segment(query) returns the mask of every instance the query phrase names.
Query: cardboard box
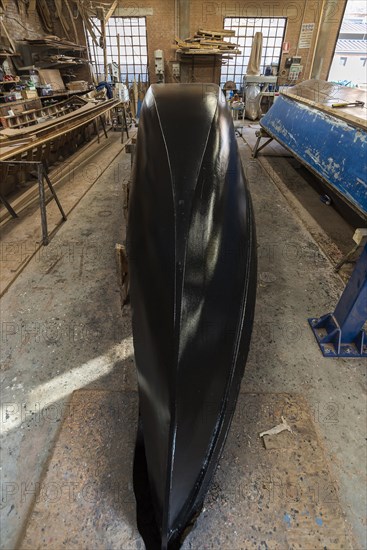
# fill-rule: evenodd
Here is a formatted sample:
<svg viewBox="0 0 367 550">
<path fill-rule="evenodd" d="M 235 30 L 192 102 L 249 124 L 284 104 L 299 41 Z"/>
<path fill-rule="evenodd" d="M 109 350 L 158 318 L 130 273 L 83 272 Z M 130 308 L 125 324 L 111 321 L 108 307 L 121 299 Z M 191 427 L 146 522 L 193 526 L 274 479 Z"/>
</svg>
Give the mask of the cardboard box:
<svg viewBox="0 0 367 550">
<path fill-rule="evenodd" d="M 39 72 L 40 84 L 47 85 L 47 84 L 51 85 L 53 91 L 63 91 L 66 89 L 60 71 L 57 69 L 40 69 Z"/>
<path fill-rule="evenodd" d="M 89 87 L 88 82 L 84 81 L 74 81 L 67 84 L 68 89 L 71 91 L 88 91 Z"/>
<path fill-rule="evenodd" d="M 38 98 L 38 94 L 36 90 L 30 90 L 24 89 L 26 90 L 22 90 L 22 95 L 23 99 L 36 99 Z"/>
</svg>

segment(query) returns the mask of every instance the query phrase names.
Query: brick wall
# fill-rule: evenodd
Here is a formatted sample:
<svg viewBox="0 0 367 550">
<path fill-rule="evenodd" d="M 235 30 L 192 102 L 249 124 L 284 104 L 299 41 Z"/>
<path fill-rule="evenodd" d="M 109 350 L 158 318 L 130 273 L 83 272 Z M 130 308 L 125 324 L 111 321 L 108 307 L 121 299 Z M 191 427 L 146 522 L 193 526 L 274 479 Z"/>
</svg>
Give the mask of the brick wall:
<svg viewBox="0 0 367 550">
<path fill-rule="evenodd" d="M 326 78 L 331 64 L 336 40 L 345 5 L 347 0 L 326 0 L 323 13 L 321 15 L 322 0 L 296 0 L 288 1 L 280 0 L 220 1 L 215 2 L 199 0 L 190 0 L 190 34 L 194 34 L 199 28 L 222 29 L 224 17 L 287 17 L 287 24 L 285 40 L 290 43 L 290 52 L 282 56 L 280 75 L 286 80 L 286 72 L 284 68 L 285 58 L 296 54 L 302 56 L 303 78 L 309 78 L 314 58 L 316 40 L 319 32 L 325 45 L 321 53 L 318 51 L 315 62 L 320 62 L 319 58 L 322 53 L 321 69 L 318 73 L 319 78 Z M 156 82 L 154 67 L 154 50 L 163 49 L 165 60 L 166 83 L 176 80 L 172 77 L 171 64 L 176 58 L 173 38 L 178 34 L 178 17 L 175 0 L 138 0 L 129 3 L 121 0 L 120 7 L 128 7 L 129 16 L 142 15 L 145 10 L 153 15 L 147 15 L 148 51 L 150 82 Z M 37 10 L 31 10 L 28 19 L 21 19 L 17 11 L 15 0 L 8 0 L 7 4 L 5 22 L 14 39 L 33 38 L 45 34 Z M 195 59 L 189 58 L 186 62 L 188 79 L 201 82 L 219 82 L 220 66 L 218 60 L 210 59 L 207 63 L 195 56 Z M 315 23 L 315 28 L 311 48 L 297 50 L 302 23 Z M 85 42 L 82 22 L 80 18 L 76 20 L 80 40 Z M 63 36 L 59 21 L 54 17 L 55 34 Z M 48 0 L 51 12 L 55 14 L 52 0 Z M 324 39 L 327 31 L 327 40 Z"/>
<path fill-rule="evenodd" d="M 345 6 L 347 0 L 325 0 L 323 14 L 321 10 L 323 4 L 322 0 L 295 0 L 289 1 L 279 0 L 275 2 L 270 0 L 230 1 L 216 1 L 190 0 L 190 35 L 194 34 L 201 26 L 211 29 L 223 29 L 224 17 L 287 17 L 287 23 L 285 41 L 290 42 L 290 52 L 282 56 L 280 72 L 285 82 L 287 78 L 287 72 L 284 67 L 285 59 L 290 56 L 298 55 L 302 56 L 303 72 L 303 79 L 309 78 L 313 61 L 316 39 L 318 34 L 320 23 L 327 23 L 328 31 L 327 45 L 323 54 L 322 68 L 319 75 L 321 79 L 326 79 L 332 61 L 334 49 Z M 177 29 L 176 2 L 172 0 L 139 0 L 135 5 L 141 8 L 153 8 L 153 15 L 147 17 L 149 68 L 151 82 L 155 82 L 154 67 L 154 49 L 163 49 L 165 55 L 166 81 L 170 82 L 174 81 L 171 72 L 171 62 L 175 60 L 175 49 L 171 48 Z M 186 61 L 189 71 L 189 79 L 201 82 L 219 82 L 220 66 L 211 59 L 205 63 L 197 58 Z M 315 23 L 311 48 L 298 50 L 298 44 L 302 23 Z"/>
<path fill-rule="evenodd" d="M 328 29 L 328 40 L 327 47 L 324 53 L 323 64 L 320 74 L 320 79 L 326 79 L 332 60 L 336 41 L 345 6 L 347 0 L 326 0 L 323 11 L 321 14 L 322 1 L 292 0 L 291 2 L 280 0 L 274 2 L 266 0 L 246 1 L 208 2 L 199 0 L 191 0 L 191 34 L 200 26 L 212 29 L 222 29 L 225 17 L 287 17 L 285 41 L 290 43 L 290 52 L 282 55 L 280 70 L 280 76 L 286 83 L 287 79 L 287 72 L 284 66 L 286 58 L 297 55 L 301 56 L 303 68 L 302 79 L 308 79 L 310 75 L 315 45 L 320 23 L 327 23 Z M 307 49 L 298 49 L 298 44 L 302 23 L 314 23 L 315 27 L 311 47 Z M 202 69 L 198 68 L 195 73 L 196 78 L 204 75 Z M 216 77 L 218 82 L 220 69 Z"/>
<path fill-rule="evenodd" d="M 35 3 L 33 6 L 31 1 L 28 16 L 26 15 L 25 10 L 19 14 L 15 0 L 3 0 L 3 4 L 5 7 L 5 12 L 4 23 L 12 39 L 15 41 L 25 39 L 34 39 L 44 34 L 44 32 L 38 13 L 35 8 Z M 20 9 L 22 9 L 21 3 L 19 1 Z"/>
</svg>

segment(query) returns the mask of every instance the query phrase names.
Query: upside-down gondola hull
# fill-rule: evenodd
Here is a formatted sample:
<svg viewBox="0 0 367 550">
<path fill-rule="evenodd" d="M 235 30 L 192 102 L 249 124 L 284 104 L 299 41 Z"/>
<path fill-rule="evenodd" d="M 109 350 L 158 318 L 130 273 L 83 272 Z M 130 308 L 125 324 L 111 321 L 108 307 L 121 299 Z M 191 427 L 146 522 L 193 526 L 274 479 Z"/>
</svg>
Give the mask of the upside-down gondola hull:
<svg viewBox="0 0 367 550">
<path fill-rule="evenodd" d="M 166 548 L 179 537 L 192 517 L 200 508 L 221 453 L 234 409 L 250 343 L 256 290 L 256 251 L 254 222 L 251 202 L 239 156 L 231 117 L 220 89 L 214 85 L 153 85 L 147 93 L 141 113 L 129 207 L 128 241 L 134 345 L 139 387 L 140 410 L 147 467 L 152 500 L 162 548 Z"/>
</svg>

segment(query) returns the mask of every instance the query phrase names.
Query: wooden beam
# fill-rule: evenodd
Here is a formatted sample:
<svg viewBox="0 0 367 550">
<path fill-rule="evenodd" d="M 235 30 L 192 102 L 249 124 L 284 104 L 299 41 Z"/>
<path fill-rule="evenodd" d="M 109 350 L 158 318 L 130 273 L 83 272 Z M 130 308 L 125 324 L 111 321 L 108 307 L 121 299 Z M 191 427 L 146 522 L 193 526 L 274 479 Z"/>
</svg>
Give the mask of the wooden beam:
<svg viewBox="0 0 367 550">
<path fill-rule="evenodd" d="M 4 23 L 2 19 L 0 19 L 0 22 L 10 46 L 11 46 L 13 52 L 15 52 L 16 51 L 14 42 L 13 41 L 10 36 Z"/>
<path fill-rule="evenodd" d="M 108 61 L 107 56 L 106 37 L 106 27 L 105 20 L 103 17 L 101 20 L 101 30 L 103 41 L 103 51 L 104 63 L 105 81 L 107 81 L 108 77 Z"/>
<path fill-rule="evenodd" d="M 120 34 L 117 34 L 117 39 L 118 57 L 118 72 L 119 70 L 118 77 L 118 81 L 120 84 L 121 80 L 121 45 Z"/>
<path fill-rule="evenodd" d="M 114 1 L 107 13 L 105 17 L 105 24 L 106 26 L 108 22 L 111 17 L 114 13 L 116 9 L 118 4 L 118 0 L 114 0 Z"/>
<path fill-rule="evenodd" d="M 101 31 L 89 17 L 82 7 L 83 6 L 79 6 L 79 12 L 84 22 L 85 26 L 90 34 L 94 43 L 98 48 L 99 46 L 99 40 L 98 42 L 95 32 L 94 34 L 93 25 L 99 34 Z"/>
<path fill-rule="evenodd" d="M 0 0 L 0 8 L 2 11 L 6 11 L 5 10 L 7 6 L 8 0 Z"/>
</svg>

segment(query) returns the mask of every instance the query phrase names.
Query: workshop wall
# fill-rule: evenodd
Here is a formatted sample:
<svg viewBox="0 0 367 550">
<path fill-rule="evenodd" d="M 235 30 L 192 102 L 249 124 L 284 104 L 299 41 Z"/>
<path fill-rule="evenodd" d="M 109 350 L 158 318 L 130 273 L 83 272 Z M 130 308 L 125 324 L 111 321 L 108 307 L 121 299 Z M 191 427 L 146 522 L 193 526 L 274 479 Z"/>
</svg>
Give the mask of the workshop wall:
<svg viewBox="0 0 367 550">
<path fill-rule="evenodd" d="M 153 83 L 157 81 L 155 71 L 154 51 L 160 49 L 164 51 L 166 82 L 173 82 L 171 61 L 175 59 L 175 48 L 173 48 L 176 29 L 175 5 L 174 1 L 155 0 L 145 1 L 139 0 L 138 4 L 142 7 L 151 7 L 153 10 L 153 15 L 147 17 L 148 54 L 149 64 L 149 70 L 150 82 Z"/>
<path fill-rule="evenodd" d="M 285 40 L 290 43 L 290 52 L 282 55 L 280 70 L 281 81 L 287 82 L 287 71 L 284 66 L 286 57 L 298 55 L 302 58 L 303 71 L 302 78 L 307 80 L 312 74 L 322 79 L 326 79 L 332 61 L 334 49 L 347 0 L 331 0 L 310 2 L 303 0 L 269 2 L 268 0 L 215 2 L 199 0 L 191 0 L 189 5 L 190 15 L 190 35 L 194 34 L 201 26 L 210 29 L 222 29 L 224 17 L 288 17 Z M 178 10 L 178 0 L 139 0 L 128 4 L 128 15 L 146 15 L 148 39 L 149 74 L 151 83 L 156 82 L 154 67 L 154 51 L 161 48 L 164 53 L 166 82 L 176 81 L 172 74 L 172 63 L 176 58 L 174 43 L 175 36 L 179 35 Z M 2 0 L 2 4 L 6 7 L 4 22 L 13 39 L 34 38 L 46 34 L 35 5 L 35 1 L 30 0 L 30 8 L 27 16 L 25 12 L 25 3 L 21 0 Z M 220 70 L 220 62 L 211 58 L 209 62 L 204 62 L 202 58 L 192 56 L 185 59 L 181 81 L 188 80 L 203 82 L 219 82 Z M 298 43 L 303 23 L 315 23 L 311 47 L 306 49 L 298 49 Z M 53 18 L 54 33 L 62 38 L 65 34 L 55 14 L 54 0 L 46 0 Z M 76 22 L 80 42 L 85 44 L 85 35 L 82 21 L 79 17 Z M 322 48 L 314 49 L 318 37 L 321 38 Z M 127 7 L 126 3 L 121 1 L 119 7 Z"/>
<path fill-rule="evenodd" d="M 284 66 L 286 58 L 297 55 L 302 57 L 303 72 L 302 79 L 309 79 L 314 59 L 315 46 L 322 22 L 327 24 L 328 30 L 328 39 L 327 46 L 323 52 L 323 58 L 322 69 L 319 74 L 319 79 L 326 79 L 332 60 L 335 46 L 346 3 L 346 0 L 326 0 L 323 11 L 321 12 L 323 2 L 312 2 L 301 0 L 289 2 L 282 0 L 275 2 L 264 1 L 204 2 L 200 0 L 191 0 L 191 19 L 190 23 L 191 33 L 195 32 L 199 26 L 209 29 L 223 29 L 224 17 L 287 17 L 287 23 L 285 41 L 290 43 L 290 52 L 282 55 L 279 74 L 280 80 L 287 81 L 287 71 Z M 302 25 L 308 23 L 315 23 L 311 47 L 306 49 L 299 49 L 298 44 Z M 207 70 L 195 66 L 194 77 L 198 80 L 204 79 L 207 75 Z M 219 80 L 220 68 L 217 74 L 217 81 Z"/>
<path fill-rule="evenodd" d="M 290 52 L 282 55 L 280 75 L 285 83 L 287 79 L 287 72 L 284 66 L 287 57 L 298 55 L 302 57 L 303 72 L 302 79 L 310 78 L 313 62 L 320 62 L 322 67 L 318 74 L 319 78 L 326 79 L 332 61 L 335 45 L 347 0 L 331 0 L 310 2 L 306 0 L 301 0 L 269 2 L 268 0 L 215 2 L 199 0 L 190 0 L 190 35 L 194 34 L 200 27 L 211 29 L 222 29 L 224 17 L 287 17 L 287 24 L 285 41 L 290 43 Z M 177 2 L 164 0 L 140 0 L 136 5 L 141 10 L 152 8 L 154 14 L 147 17 L 149 68 L 151 82 L 156 82 L 154 71 L 154 50 L 163 49 L 165 57 L 166 82 L 176 81 L 172 75 L 171 64 L 176 58 L 175 51 L 172 47 L 175 35 L 179 35 L 178 24 Z M 196 55 L 195 59 L 189 58 L 185 62 L 188 68 L 188 79 L 201 82 L 219 82 L 220 64 L 215 62 L 211 59 L 209 63 L 203 63 Z M 299 49 L 298 44 L 302 26 L 305 22 L 315 24 L 310 48 Z M 322 52 L 322 59 L 314 58 L 316 40 L 325 25 L 327 26 L 327 42 Z"/>
</svg>

